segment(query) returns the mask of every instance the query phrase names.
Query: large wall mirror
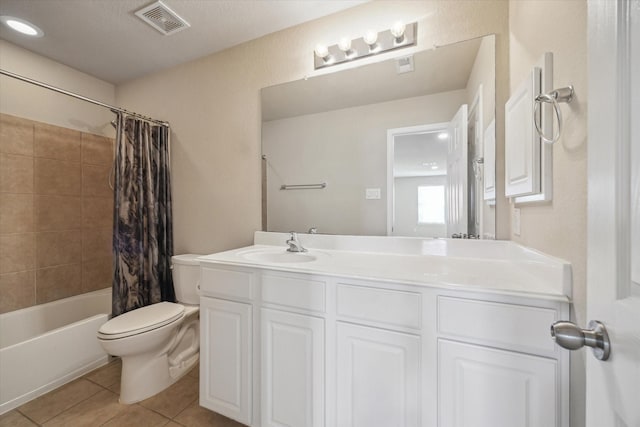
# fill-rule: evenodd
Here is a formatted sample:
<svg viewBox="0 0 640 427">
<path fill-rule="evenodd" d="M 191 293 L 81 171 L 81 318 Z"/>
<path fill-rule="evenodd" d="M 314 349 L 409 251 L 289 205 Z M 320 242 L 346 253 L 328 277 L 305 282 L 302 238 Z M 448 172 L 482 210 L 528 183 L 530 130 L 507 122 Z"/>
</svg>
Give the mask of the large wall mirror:
<svg viewBox="0 0 640 427">
<path fill-rule="evenodd" d="M 464 235 L 495 238 L 495 35 L 483 37 L 391 59 L 262 89 L 262 107 L 263 197 L 263 218 L 268 231 L 291 231 L 306 232 L 313 227 L 320 233 L 359 235 L 389 235 L 439 237 Z"/>
</svg>

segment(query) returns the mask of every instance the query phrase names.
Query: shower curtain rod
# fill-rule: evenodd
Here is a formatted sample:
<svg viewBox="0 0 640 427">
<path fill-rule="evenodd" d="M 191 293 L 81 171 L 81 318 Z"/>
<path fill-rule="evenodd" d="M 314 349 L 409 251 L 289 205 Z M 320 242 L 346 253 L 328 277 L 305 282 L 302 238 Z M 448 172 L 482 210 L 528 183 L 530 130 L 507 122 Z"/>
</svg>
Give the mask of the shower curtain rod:
<svg viewBox="0 0 640 427">
<path fill-rule="evenodd" d="M 10 77 L 35 85 L 72 97 L 104 107 L 109 109 L 113 112 L 125 113 L 125 114 L 139 118 L 164 126 L 169 127 L 169 122 L 157 120 L 134 112 L 133 112 L 101 102 L 60 88 L 29 78 L 1 69 L 0 70 L 0 74 Z"/>
</svg>

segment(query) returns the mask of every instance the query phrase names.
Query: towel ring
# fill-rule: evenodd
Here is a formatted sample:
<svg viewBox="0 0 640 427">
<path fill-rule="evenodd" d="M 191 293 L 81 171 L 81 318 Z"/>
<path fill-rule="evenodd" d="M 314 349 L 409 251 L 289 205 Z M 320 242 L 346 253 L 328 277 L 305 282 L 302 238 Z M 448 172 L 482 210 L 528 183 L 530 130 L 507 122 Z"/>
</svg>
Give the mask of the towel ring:
<svg viewBox="0 0 640 427">
<path fill-rule="evenodd" d="M 569 103 L 572 101 L 574 92 L 573 86 L 570 86 L 554 90 L 550 93 L 540 94 L 535 98 L 535 104 L 533 114 L 533 119 L 536 130 L 539 136 L 548 144 L 552 144 L 558 141 L 562 132 L 562 115 L 559 106 L 559 102 Z M 552 133 L 550 138 L 546 135 L 544 133 L 537 118 L 537 112 L 539 111 L 541 102 L 547 103 L 551 103 L 558 123 L 558 133 Z"/>
</svg>

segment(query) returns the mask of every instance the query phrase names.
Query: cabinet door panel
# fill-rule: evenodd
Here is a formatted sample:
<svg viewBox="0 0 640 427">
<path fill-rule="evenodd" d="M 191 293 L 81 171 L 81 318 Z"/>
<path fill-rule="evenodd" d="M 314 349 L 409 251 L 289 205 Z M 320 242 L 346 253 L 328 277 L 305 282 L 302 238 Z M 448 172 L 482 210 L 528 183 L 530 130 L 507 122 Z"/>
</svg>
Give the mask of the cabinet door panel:
<svg viewBox="0 0 640 427">
<path fill-rule="evenodd" d="M 251 305 L 209 298 L 201 298 L 200 310 L 201 334 L 200 401 L 200 405 L 238 421 L 247 424 L 251 422 Z"/>
<path fill-rule="evenodd" d="M 338 322 L 337 331 L 337 425 L 341 427 L 363 427 L 367 426 L 408 427 L 418 426 L 420 421 L 419 404 L 420 346 L 420 340 L 418 336 Z"/>
<path fill-rule="evenodd" d="M 324 323 L 323 319 L 262 308 L 261 314 L 262 344 L 262 403 L 261 407 L 263 427 L 283 427 L 287 426 L 306 427 L 324 427 Z"/>
<path fill-rule="evenodd" d="M 556 381 L 557 361 L 550 359 L 445 340 L 438 340 L 439 390 L 439 425 L 455 427 L 484 427 L 507 426 L 547 427 L 557 426 L 557 390 Z"/>
</svg>

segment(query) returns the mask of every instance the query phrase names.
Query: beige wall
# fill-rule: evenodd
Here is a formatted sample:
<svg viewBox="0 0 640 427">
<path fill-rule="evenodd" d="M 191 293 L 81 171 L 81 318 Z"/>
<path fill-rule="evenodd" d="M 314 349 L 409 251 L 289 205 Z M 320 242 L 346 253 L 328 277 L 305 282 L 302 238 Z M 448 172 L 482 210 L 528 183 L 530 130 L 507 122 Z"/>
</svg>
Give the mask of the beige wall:
<svg viewBox="0 0 640 427">
<path fill-rule="evenodd" d="M 267 222 L 269 231 L 292 231 L 305 232 L 311 227 L 316 227 L 320 233 L 360 235 L 387 235 L 387 130 L 414 126 L 448 122 L 465 101 L 466 90 L 459 90 L 436 94 L 264 122 L 262 129 L 263 152 L 267 160 L 267 175 L 268 201 Z M 327 188 L 322 190 L 279 191 L 281 184 L 299 184 L 327 182 Z M 381 198 L 377 200 L 365 200 L 365 188 L 381 188 Z"/>
<path fill-rule="evenodd" d="M 94 134 L 112 137 L 115 135 L 110 122 L 115 116 L 107 109 L 2 75 L 0 79 L 0 112 L 45 123 Z M 0 68 L 60 88 L 112 105 L 115 103 L 115 87 L 111 84 L 14 45 L 0 39 Z"/>
<path fill-rule="evenodd" d="M 564 121 L 563 137 L 553 146 L 553 202 L 537 206 L 521 206 L 521 236 L 510 236 L 515 241 L 570 261 L 573 269 L 573 283 L 574 317 L 580 325 L 588 323 L 585 317 L 586 301 L 586 238 L 587 164 L 587 48 L 586 40 L 587 16 L 587 2 L 583 0 L 564 1 L 544 0 L 513 0 L 509 2 L 510 32 L 510 74 L 511 88 L 515 89 L 544 52 L 554 52 L 554 87 L 562 87 L 571 84 L 575 87 L 575 100 L 570 104 L 561 105 Z M 584 353 L 575 351 L 572 355 L 572 409 L 573 426 L 584 424 Z"/>
<path fill-rule="evenodd" d="M 327 17 L 260 38 L 216 54 L 120 85 L 116 88 L 116 99 L 121 106 L 170 121 L 172 126 L 172 149 L 175 253 L 187 252 L 208 253 L 250 244 L 255 230 L 261 229 L 260 88 L 299 79 L 313 73 L 313 48 L 318 42 L 335 43 L 344 33 L 361 34 L 368 28 L 385 29 L 396 20 L 419 21 L 418 49 L 424 49 L 493 33 L 497 33 L 497 102 L 500 118 L 508 89 L 508 7 L 507 1 L 376 1 Z M 501 226 L 497 236 L 508 237 L 508 214 L 497 211 Z M 498 119 L 498 147 L 503 139 L 503 121 Z M 503 151 L 499 150 L 497 164 L 502 165 Z"/>
<path fill-rule="evenodd" d="M 113 194 L 107 183 L 112 157 L 112 139 L 3 114 L 0 114 L 0 313 L 23 308 L 111 286 L 111 246 L 113 207 Z"/>
</svg>

